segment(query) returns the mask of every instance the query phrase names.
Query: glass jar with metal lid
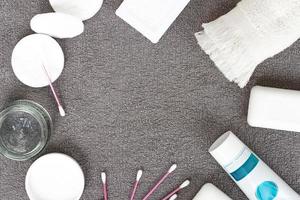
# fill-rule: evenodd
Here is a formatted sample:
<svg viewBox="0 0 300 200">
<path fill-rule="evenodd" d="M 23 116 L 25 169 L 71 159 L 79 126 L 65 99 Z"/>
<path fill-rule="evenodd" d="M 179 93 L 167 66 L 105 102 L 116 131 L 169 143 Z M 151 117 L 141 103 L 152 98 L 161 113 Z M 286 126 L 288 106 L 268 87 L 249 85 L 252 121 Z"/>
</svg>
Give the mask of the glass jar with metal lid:
<svg viewBox="0 0 300 200">
<path fill-rule="evenodd" d="M 0 153 L 6 157 L 10 159 L 20 161 L 24 161 L 29 159 L 35 156 L 44 149 L 50 137 L 53 128 L 51 118 L 48 112 L 40 105 L 32 101 L 26 100 L 19 100 L 14 102 L 8 107 L 0 113 Z"/>
</svg>

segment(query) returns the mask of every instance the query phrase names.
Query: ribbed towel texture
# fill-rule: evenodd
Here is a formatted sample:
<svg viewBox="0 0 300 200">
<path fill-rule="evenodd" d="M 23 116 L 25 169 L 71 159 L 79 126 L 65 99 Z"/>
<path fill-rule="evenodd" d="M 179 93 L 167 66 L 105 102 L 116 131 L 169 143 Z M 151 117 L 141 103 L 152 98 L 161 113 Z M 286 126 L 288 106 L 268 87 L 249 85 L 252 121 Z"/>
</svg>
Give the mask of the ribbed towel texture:
<svg viewBox="0 0 300 200">
<path fill-rule="evenodd" d="M 203 24 L 204 30 L 195 34 L 199 44 L 204 51 L 209 55 L 221 72 L 225 75 L 227 79 L 236 83 L 242 88 L 246 85 L 255 69 L 258 64 L 282 51 L 294 43 L 300 36 L 300 0 L 241 0 L 233 10 L 212 22 Z"/>
</svg>

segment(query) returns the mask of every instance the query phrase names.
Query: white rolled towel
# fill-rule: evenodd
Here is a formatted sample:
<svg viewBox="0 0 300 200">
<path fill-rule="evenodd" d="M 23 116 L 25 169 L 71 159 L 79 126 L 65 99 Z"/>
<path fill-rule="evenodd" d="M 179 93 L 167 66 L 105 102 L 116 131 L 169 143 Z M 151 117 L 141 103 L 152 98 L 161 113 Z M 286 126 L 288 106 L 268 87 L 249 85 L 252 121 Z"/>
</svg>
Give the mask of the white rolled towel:
<svg viewBox="0 0 300 200">
<path fill-rule="evenodd" d="M 233 10 L 212 22 L 201 25 L 205 29 L 195 34 L 199 44 L 205 52 L 209 55 L 221 72 L 225 75 L 227 79 L 236 83 L 242 88 L 246 85 L 255 69 L 258 64 L 282 51 L 297 41 L 300 36 L 300 0 L 241 0 Z"/>
</svg>

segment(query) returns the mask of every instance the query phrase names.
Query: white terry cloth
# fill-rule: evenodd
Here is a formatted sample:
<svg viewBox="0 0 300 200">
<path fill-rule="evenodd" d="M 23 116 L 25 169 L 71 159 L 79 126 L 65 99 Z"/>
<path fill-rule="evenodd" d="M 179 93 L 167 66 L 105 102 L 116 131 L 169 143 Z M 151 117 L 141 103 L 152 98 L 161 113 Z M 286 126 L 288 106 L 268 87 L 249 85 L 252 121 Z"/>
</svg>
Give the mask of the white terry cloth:
<svg viewBox="0 0 300 200">
<path fill-rule="evenodd" d="M 280 52 L 288 47 L 300 37 L 300 0 L 242 0 L 232 11 L 212 22 L 202 25 L 204 30 L 195 34 L 199 44 L 210 57 L 222 73 L 231 81 L 237 83 L 240 87 L 244 87 L 247 83 L 258 64 Z"/>
<path fill-rule="evenodd" d="M 117 10 L 116 14 L 130 25 L 140 32 L 152 42 L 157 43 L 162 36 L 167 30 L 169 27 L 175 20 L 189 2 L 191 0 L 125 0 Z"/>
</svg>

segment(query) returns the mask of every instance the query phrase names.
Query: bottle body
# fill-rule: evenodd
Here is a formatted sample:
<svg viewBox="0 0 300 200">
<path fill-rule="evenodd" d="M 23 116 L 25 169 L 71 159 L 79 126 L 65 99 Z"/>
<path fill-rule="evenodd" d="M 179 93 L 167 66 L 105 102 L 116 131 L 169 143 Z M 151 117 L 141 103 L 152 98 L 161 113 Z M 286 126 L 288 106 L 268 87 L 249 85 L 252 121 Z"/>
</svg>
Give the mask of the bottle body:
<svg viewBox="0 0 300 200">
<path fill-rule="evenodd" d="M 227 132 L 222 136 L 214 143 L 210 149 L 210 152 L 213 156 L 236 183 L 246 195 L 250 200 L 300 200 L 300 196 L 271 169 L 265 163 L 231 132 Z"/>
</svg>

